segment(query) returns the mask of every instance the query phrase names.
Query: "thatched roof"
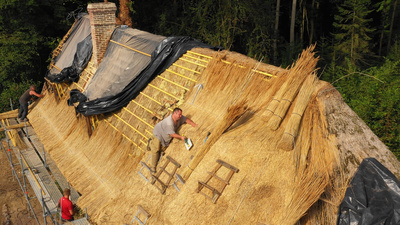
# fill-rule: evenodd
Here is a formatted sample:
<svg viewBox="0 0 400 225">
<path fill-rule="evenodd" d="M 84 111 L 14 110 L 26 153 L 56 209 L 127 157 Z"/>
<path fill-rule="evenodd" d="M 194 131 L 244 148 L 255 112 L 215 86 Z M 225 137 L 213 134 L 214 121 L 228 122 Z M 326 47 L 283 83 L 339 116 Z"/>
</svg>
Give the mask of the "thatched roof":
<svg viewBox="0 0 400 225">
<path fill-rule="evenodd" d="M 74 188 L 82 194 L 78 202 L 79 206 L 87 208 L 92 220 L 100 224 L 118 224 L 130 222 L 136 214 L 139 204 L 151 215 L 147 224 L 294 224 L 302 218 L 302 222 L 329 224 L 335 223 L 337 209 L 345 191 L 346 184 L 363 158 L 374 157 L 395 174 L 399 175 L 400 164 L 388 149 L 344 102 L 339 93 L 329 84 L 318 79 L 315 74 L 317 60 L 311 47 L 303 52 L 296 63 L 287 70 L 262 63 L 237 53 L 226 51 L 217 52 L 207 49 L 194 49 L 183 56 L 172 66 L 149 84 L 136 99 L 119 111 L 100 117 L 91 136 L 87 132 L 87 119 L 75 114 L 74 108 L 66 105 L 67 94 L 59 100 L 51 92 L 43 98 L 28 116 L 35 131 L 55 162 Z M 165 152 L 182 166 L 177 171 L 187 182 L 183 185 L 177 182 L 180 193 L 170 184 L 164 195 L 153 185 L 147 182 L 138 173 L 149 156 L 145 145 L 155 123 L 170 113 L 170 109 L 176 106 L 182 107 L 183 113 L 198 124 L 197 128 L 185 125 L 178 131 L 192 139 L 194 146 L 189 152 L 181 141 L 174 140 Z M 206 182 L 207 177 L 217 164 L 217 160 L 221 160 L 238 169 L 233 175 L 215 203 L 197 191 L 199 187 L 199 181 Z M 69 88 L 83 87 L 95 68 L 89 68 L 84 72 L 78 85 L 72 84 Z M 222 188 L 224 183 L 213 178 L 208 184 L 217 189 Z M 222 166 L 217 175 L 224 178 L 230 170 Z M 204 187 L 201 192 L 212 196 Z M 143 174 L 149 177 L 149 172 L 144 169 Z M 198 92 L 198 84 L 204 85 Z M 164 165 L 166 157 L 159 164 Z M 170 81 L 180 84 L 174 86 Z M 98 117 L 90 118 L 94 122 Z"/>
</svg>

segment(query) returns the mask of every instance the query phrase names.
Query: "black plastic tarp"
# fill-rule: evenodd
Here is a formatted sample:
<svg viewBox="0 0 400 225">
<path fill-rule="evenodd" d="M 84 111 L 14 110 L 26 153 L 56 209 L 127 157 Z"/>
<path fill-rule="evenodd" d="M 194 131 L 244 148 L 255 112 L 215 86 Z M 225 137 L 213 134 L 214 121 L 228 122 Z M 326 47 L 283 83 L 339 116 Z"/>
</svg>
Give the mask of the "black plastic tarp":
<svg viewBox="0 0 400 225">
<path fill-rule="evenodd" d="M 77 50 L 74 56 L 74 59 L 72 65 L 63 69 L 62 70 L 59 74 L 54 74 L 48 73 L 47 78 L 52 82 L 58 83 L 67 82 L 77 82 L 81 73 L 87 65 L 91 57 L 92 53 L 92 40 L 91 35 L 88 35 L 85 39 L 77 44 Z"/>
<path fill-rule="evenodd" d="M 78 100 L 82 100 L 79 104 L 76 108 L 77 113 L 80 113 L 86 116 L 106 113 L 115 111 L 125 106 L 141 92 L 147 85 L 149 83 L 159 74 L 169 67 L 187 51 L 193 48 L 199 47 L 204 48 L 214 48 L 213 46 L 205 44 L 191 37 L 183 37 L 180 36 L 176 37 L 169 37 L 163 40 L 157 47 L 152 54 L 150 64 L 118 94 L 111 96 L 104 97 L 89 101 L 82 101 L 85 98 L 82 93 L 76 90 L 71 91 L 69 100 L 67 101 L 70 106 Z"/>
<path fill-rule="evenodd" d="M 374 158 L 366 158 L 360 165 L 347 190 L 344 198 L 339 207 L 337 225 L 391 225 L 400 224 L 400 184 L 396 177 L 385 167 Z"/>
</svg>

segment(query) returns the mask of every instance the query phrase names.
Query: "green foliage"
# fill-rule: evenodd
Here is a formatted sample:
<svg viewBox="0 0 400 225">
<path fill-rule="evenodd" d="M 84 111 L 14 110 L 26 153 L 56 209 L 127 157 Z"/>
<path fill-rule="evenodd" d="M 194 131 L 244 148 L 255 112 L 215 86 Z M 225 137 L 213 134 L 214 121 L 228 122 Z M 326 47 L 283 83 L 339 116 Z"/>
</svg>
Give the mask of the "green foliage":
<svg viewBox="0 0 400 225">
<path fill-rule="evenodd" d="M 37 84 L 39 83 L 28 80 L 20 83 L 14 83 L 10 82 L 5 85 L 4 90 L 0 95 L 0 112 L 3 112 L 11 110 L 11 103 L 13 107 L 13 109 L 17 109 L 19 106 L 19 97 L 32 85 L 39 85 Z"/>
<path fill-rule="evenodd" d="M 338 88 L 344 99 L 348 104 L 367 124 L 372 130 L 396 155 L 400 160 L 400 68 L 400 53 L 399 49 L 400 45 L 396 43 L 390 56 L 385 59 L 384 65 L 372 67 L 362 71 L 358 71 L 357 67 L 351 65 L 350 60 L 348 65 L 344 67 L 339 66 L 334 69 L 331 67 L 325 72 L 334 74 L 333 78 L 337 79 L 331 83 Z"/>
<path fill-rule="evenodd" d="M 393 0 L 338 0 L 322 1 L 298 1 L 295 31 L 295 46 L 290 49 L 289 40 L 291 5 L 281 1 L 278 45 L 278 64 L 285 67 L 293 63 L 292 51 L 299 52 L 309 44 L 309 37 L 317 43 L 316 49 L 321 58 L 319 66 L 323 72 L 322 79 L 332 82 L 339 90 L 348 104 L 395 153 L 400 157 L 399 98 L 400 78 L 399 73 L 400 47 L 399 43 L 394 44 L 386 58 L 373 58 L 377 53 L 376 43 L 382 38 L 382 45 L 388 45 L 388 33 L 393 10 Z M 264 62 L 269 62 L 272 58 L 276 0 L 151 0 L 134 0 L 129 6 L 135 28 L 167 36 L 191 36 L 209 44 L 241 53 L 257 59 L 264 57 Z M 73 22 L 73 12 L 85 11 L 88 3 L 97 1 L 65 0 L 0 0 L 0 112 L 9 110 L 11 98 L 15 109 L 18 105 L 18 98 L 31 84 L 40 85 L 47 70 L 50 53 L 58 44 Z M 400 27 L 396 22 L 393 26 L 393 33 L 398 33 Z M 394 21 L 398 21 L 397 14 Z"/>
<path fill-rule="evenodd" d="M 32 84 L 39 85 L 39 81 L 42 81 L 49 63 L 50 53 L 58 44 L 60 40 L 69 28 L 73 21 L 66 21 L 69 9 L 66 4 L 75 8 L 79 1 L 69 0 L 61 1 L 57 0 L 0 0 L 0 102 L 0 113 L 4 110 L 9 110 L 11 97 L 14 105 L 17 105 L 19 96 Z"/>
<path fill-rule="evenodd" d="M 239 35 L 248 32 L 244 26 L 242 26 L 249 12 L 245 2 L 243 1 L 220 0 L 216 2 L 211 0 L 202 0 L 204 1 L 199 1 L 194 9 L 194 24 L 197 24 L 197 34 L 206 42 L 216 46 L 221 46 L 227 49 L 231 49 L 235 39 Z"/>
<path fill-rule="evenodd" d="M 246 54 L 252 57 L 263 56 L 267 62 L 272 51 L 272 38 L 273 29 L 274 11 L 275 9 L 270 6 L 275 4 L 275 1 L 250 0 L 246 1 L 242 0 L 223 0 L 215 1 L 207 0 L 189 1 L 177 0 L 169 3 L 159 2 L 165 6 L 158 14 L 157 22 L 154 28 L 149 28 L 160 34 L 167 36 L 175 36 L 179 35 L 186 36 L 192 36 L 206 43 Z M 138 8 L 135 18 L 142 20 L 148 20 L 148 15 L 145 19 Z M 148 7 L 146 2 L 135 1 L 135 5 L 141 4 L 141 9 Z M 157 13 L 157 9 L 153 12 Z"/>
<path fill-rule="evenodd" d="M 346 61 L 345 58 L 349 59 L 352 65 L 360 65 L 365 64 L 364 60 L 367 54 L 371 54 L 370 47 L 370 43 L 371 37 L 369 36 L 375 29 L 370 27 L 369 23 L 373 20 L 367 16 L 373 11 L 369 8 L 370 4 L 370 0 L 345 0 L 343 4 L 337 8 L 339 13 L 334 16 L 335 21 L 332 25 L 338 30 L 332 34 L 336 41 L 335 52 L 336 50 L 336 60 L 342 63 Z"/>
</svg>

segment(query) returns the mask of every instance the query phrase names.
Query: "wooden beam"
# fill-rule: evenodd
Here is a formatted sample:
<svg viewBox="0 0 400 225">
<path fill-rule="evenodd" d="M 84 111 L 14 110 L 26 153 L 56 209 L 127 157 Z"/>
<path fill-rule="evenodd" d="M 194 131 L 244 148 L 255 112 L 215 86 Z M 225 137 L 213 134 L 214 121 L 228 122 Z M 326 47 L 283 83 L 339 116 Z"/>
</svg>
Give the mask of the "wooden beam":
<svg viewBox="0 0 400 225">
<path fill-rule="evenodd" d="M 0 128 L 0 132 L 4 131 L 5 129 L 6 128 L 8 130 L 16 129 L 20 128 L 24 128 L 25 126 L 25 123 L 22 123 L 18 124 L 7 126 L 5 128 L 3 127 Z M 26 124 L 27 126 L 31 126 L 32 125 L 28 122 L 25 122 L 28 124 Z"/>
</svg>

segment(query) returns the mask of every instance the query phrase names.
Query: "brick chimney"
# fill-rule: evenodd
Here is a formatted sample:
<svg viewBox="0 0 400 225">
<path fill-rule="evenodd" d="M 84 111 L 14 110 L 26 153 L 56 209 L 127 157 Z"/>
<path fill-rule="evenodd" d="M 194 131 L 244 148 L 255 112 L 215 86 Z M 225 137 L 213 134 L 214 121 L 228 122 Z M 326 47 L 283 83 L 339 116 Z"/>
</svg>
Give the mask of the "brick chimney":
<svg viewBox="0 0 400 225">
<path fill-rule="evenodd" d="M 117 9 L 115 3 L 109 2 L 105 2 L 103 3 L 93 3 L 89 4 L 87 8 L 90 18 L 92 36 L 93 48 L 93 56 L 98 66 L 104 56 L 106 49 L 112 33 L 116 26 L 116 18 L 115 14 Z"/>
</svg>

